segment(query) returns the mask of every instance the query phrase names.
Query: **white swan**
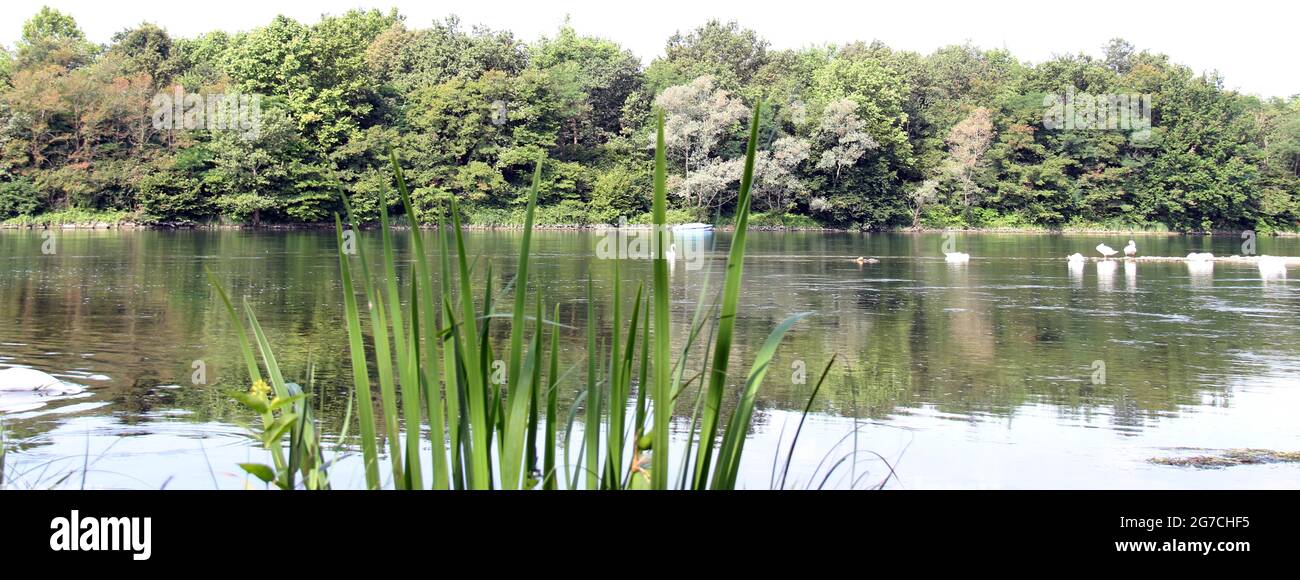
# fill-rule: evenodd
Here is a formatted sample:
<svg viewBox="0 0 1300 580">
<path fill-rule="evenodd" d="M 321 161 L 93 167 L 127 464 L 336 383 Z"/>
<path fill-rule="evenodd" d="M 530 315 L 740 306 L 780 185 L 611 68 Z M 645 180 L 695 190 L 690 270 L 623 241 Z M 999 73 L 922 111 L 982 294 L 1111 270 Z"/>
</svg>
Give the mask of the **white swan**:
<svg viewBox="0 0 1300 580">
<path fill-rule="evenodd" d="M 20 393 L 34 393 L 41 396 L 74 394 L 82 392 L 84 388 L 76 384 L 65 382 L 47 373 L 34 369 L 22 367 L 14 367 L 0 370 L 0 395 Z"/>
<path fill-rule="evenodd" d="M 57 378 L 38 370 L 28 368 L 17 367 L 0 370 L 0 392 L 31 391 L 42 391 L 60 389 L 64 386 L 63 382 Z"/>
<path fill-rule="evenodd" d="M 53 376 L 38 370 L 20 367 L 0 370 L 0 413 L 10 413 L 30 411 L 44 406 L 51 398 L 66 395 L 76 395 L 85 389 L 75 384 L 64 382 Z"/>
<path fill-rule="evenodd" d="M 1104 243 L 1100 244 L 1096 247 L 1096 251 L 1102 254 L 1104 258 L 1109 258 L 1118 252 Z"/>
<path fill-rule="evenodd" d="M 965 263 L 969 262 L 970 256 L 968 253 L 958 252 L 945 252 L 945 260 L 949 263 Z"/>
<path fill-rule="evenodd" d="M 1207 252 L 1200 253 L 1196 252 L 1187 254 L 1186 260 L 1191 261 L 1201 262 L 1206 261 L 1212 261 L 1214 258 L 1214 254 Z"/>
<path fill-rule="evenodd" d="M 1068 270 L 1071 283 L 1073 288 L 1081 288 L 1083 279 L 1086 259 L 1079 252 L 1071 255 L 1067 258 Z"/>
<path fill-rule="evenodd" d="M 669 248 L 664 252 L 664 256 L 667 261 L 671 263 L 674 263 L 676 259 L 676 254 L 675 243 L 669 245 Z"/>
<path fill-rule="evenodd" d="M 1124 255 L 1128 258 L 1132 258 L 1136 256 L 1137 250 L 1136 245 L 1134 240 L 1129 240 L 1127 246 L 1123 249 Z"/>
</svg>

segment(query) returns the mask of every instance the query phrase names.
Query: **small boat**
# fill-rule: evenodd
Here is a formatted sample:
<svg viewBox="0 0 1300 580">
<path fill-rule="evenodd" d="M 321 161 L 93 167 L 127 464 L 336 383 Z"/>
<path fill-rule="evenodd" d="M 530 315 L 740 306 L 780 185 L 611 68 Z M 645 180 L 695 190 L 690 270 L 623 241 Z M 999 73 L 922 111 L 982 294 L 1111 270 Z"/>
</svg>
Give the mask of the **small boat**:
<svg viewBox="0 0 1300 580">
<path fill-rule="evenodd" d="M 688 223 L 676 225 L 672 227 L 672 231 L 677 232 L 682 232 L 711 231 L 714 227 L 710 224 L 696 222 Z"/>
</svg>

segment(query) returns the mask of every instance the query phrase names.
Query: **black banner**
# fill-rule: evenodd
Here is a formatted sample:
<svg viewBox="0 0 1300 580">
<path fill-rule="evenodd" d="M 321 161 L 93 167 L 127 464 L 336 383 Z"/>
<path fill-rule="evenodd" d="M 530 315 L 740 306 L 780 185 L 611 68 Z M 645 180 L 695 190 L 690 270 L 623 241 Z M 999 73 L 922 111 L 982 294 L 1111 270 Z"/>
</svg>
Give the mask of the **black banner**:
<svg viewBox="0 0 1300 580">
<path fill-rule="evenodd" d="M 381 569 L 439 561 L 446 565 L 477 554 L 488 569 L 571 572 L 586 562 L 639 568 L 662 556 L 684 563 L 708 554 L 715 564 L 762 571 L 775 558 L 816 568 L 843 557 L 870 568 L 891 562 L 951 566 L 1038 562 L 1079 569 L 1139 566 L 1193 570 L 1294 561 L 1298 509 L 1292 492 L 841 492 L 617 493 L 179 492 L 9 492 L 0 493 L 3 508 L 0 543 L 22 563 L 124 570 L 161 570 L 227 559 L 263 570 L 330 562 Z M 671 554 L 652 556 L 661 547 Z"/>
</svg>

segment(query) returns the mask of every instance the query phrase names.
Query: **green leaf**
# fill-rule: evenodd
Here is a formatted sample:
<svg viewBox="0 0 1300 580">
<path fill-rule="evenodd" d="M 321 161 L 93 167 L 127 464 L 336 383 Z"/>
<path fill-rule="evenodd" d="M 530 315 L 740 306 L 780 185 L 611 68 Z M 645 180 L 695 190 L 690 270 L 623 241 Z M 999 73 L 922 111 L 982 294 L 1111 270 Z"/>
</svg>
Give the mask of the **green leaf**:
<svg viewBox="0 0 1300 580">
<path fill-rule="evenodd" d="M 275 472 L 271 467 L 263 464 L 251 463 L 241 463 L 237 465 L 250 475 L 252 475 L 265 483 L 270 483 L 275 480 Z"/>
<path fill-rule="evenodd" d="M 230 394 L 231 397 L 245 406 L 260 414 L 267 413 L 271 410 L 269 402 L 264 396 L 258 395 L 254 395 L 245 391 L 237 391 Z"/>
</svg>

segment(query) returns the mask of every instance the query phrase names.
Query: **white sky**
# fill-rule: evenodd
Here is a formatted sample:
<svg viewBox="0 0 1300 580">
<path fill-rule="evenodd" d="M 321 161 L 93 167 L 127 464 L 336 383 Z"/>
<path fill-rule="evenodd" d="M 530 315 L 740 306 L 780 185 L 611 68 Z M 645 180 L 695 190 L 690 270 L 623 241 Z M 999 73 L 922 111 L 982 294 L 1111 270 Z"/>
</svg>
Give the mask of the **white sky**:
<svg viewBox="0 0 1300 580">
<path fill-rule="evenodd" d="M 567 13 L 578 32 L 616 40 L 647 61 L 661 54 L 665 40 L 676 30 L 688 31 L 711 18 L 734 19 L 760 33 L 775 48 L 797 48 L 805 45 L 879 39 L 891 47 L 928 53 L 941 46 L 968 41 L 983 47 L 1005 47 L 1022 60 L 1040 62 L 1055 54 L 1085 52 L 1096 55 L 1107 40 L 1120 35 L 1138 47 L 1164 53 L 1199 72 L 1217 69 L 1225 75 L 1227 87 L 1265 96 L 1287 96 L 1300 93 L 1294 26 L 1300 19 L 1300 4 L 1289 0 L 1237 0 L 1233 2 L 1112 0 L 964 2 L 952 0 L 858 1 L 796 0 L 773 2 L 758 0 L 654 0 L 650 2 L 619 0 L 471 0 L 466 2 L 333 0 L 282 2 L 267 0 L 228 0 L 149 2 L 126 0 L 4 0 L 0 10 L 0 43 L 10 47 L 20 34 L 22 23 L 45 4 L 72 15 L 93 42 L 107 42 L 113 33 L 144 21 L 152 21 L 177 36 L 192 36 L 215 29 L 234 31 L 256 28 L 281 13 L 311 24 L 323 13 L 338 14 L 354 7 L 399 8 L 411 27 L 424 27 L 448 14 L 458 14 L 465 25 L 479 24 L 510 30 L 527 42 L 555 31 Z"/>
</svg>

